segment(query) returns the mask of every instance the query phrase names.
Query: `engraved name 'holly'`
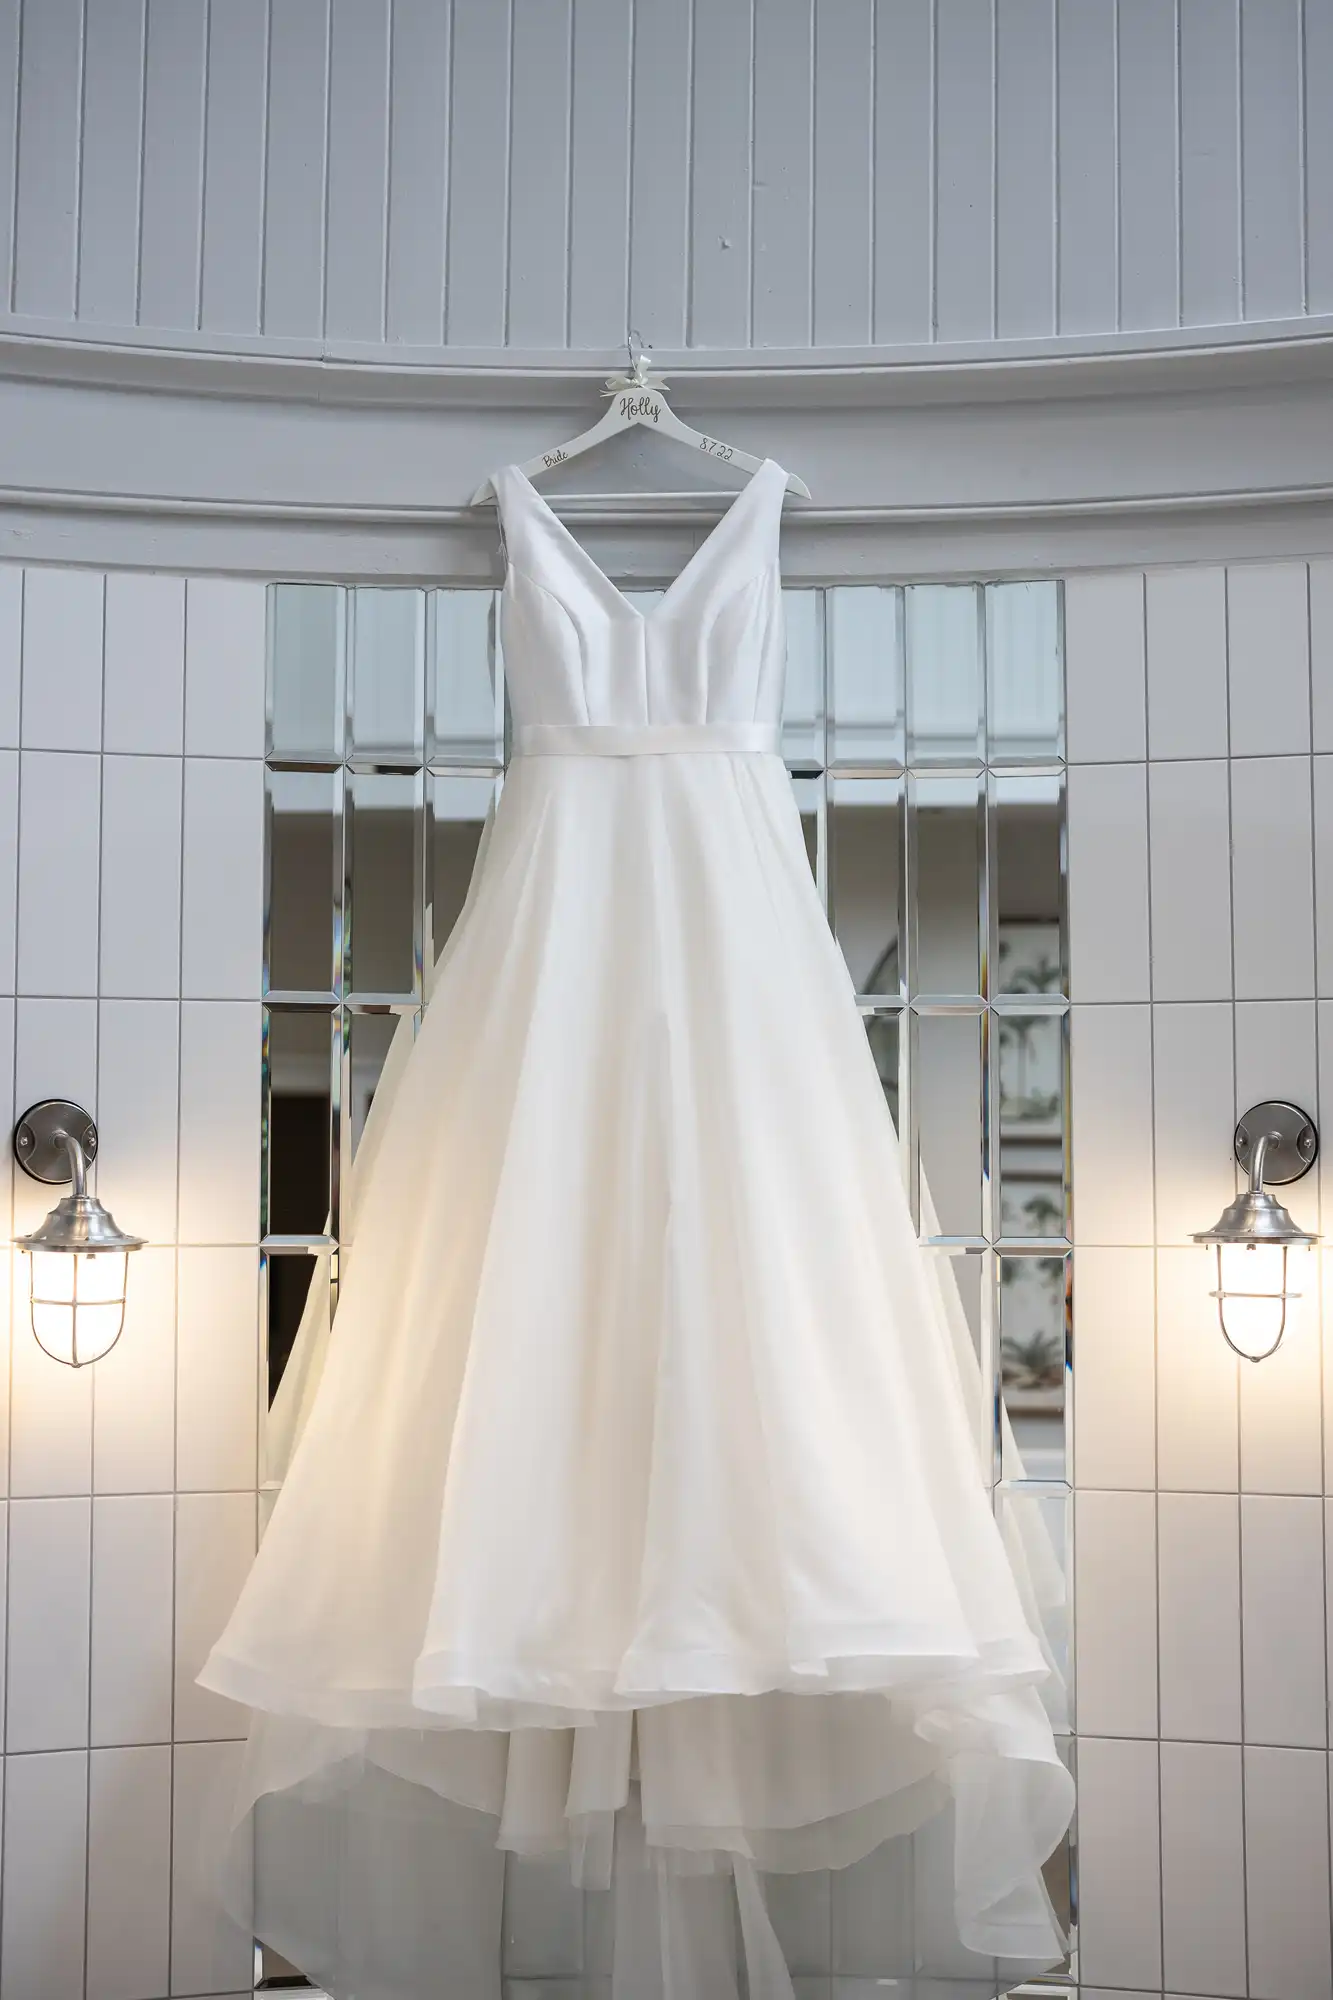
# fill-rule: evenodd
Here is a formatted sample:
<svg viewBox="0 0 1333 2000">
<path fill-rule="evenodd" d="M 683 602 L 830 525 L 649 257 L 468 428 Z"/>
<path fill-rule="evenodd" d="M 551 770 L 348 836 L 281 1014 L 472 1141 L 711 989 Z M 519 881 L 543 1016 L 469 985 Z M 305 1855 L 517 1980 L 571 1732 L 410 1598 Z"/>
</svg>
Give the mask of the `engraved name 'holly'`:
<svg viewBox="0 0 1333 2000">
<path fill-rule="evenodd" d="M 627 419 L 651 419 L 655 424 L 659 419 L 661 406 L 657 399 L 650 395 L 640 394 L 638 395 L 622 395 L 619 401 L 619 415 Z"/>
</svg>

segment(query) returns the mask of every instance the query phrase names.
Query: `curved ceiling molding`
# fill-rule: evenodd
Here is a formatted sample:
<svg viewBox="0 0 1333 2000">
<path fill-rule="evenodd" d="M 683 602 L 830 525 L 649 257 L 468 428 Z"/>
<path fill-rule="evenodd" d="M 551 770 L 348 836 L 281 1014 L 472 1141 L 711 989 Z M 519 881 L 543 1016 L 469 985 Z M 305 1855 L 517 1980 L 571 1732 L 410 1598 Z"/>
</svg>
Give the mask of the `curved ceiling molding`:
<svg viewBox="0 0 1333 2000">
<path fill-rule="evenodd" d="M 1144 347 L 1126 340 L 1050 343 L 1048 351 L 888 350 L 652 355 L 682 413 L 726 412 L 728 435 L 799 470 L 815 498 L 791 505 L 784 549 L 792 578 L 895 568 L 900 573 L 1037 570 L 1113 561 L 1160 562 L 1333 547 L 1333 324 L 1309 321 L 1298 335 L 1258 327 L 1203 343 L 1185 334 Z M 345 348 L 283 355 L 58 336 L 48 330 L 0 335 L 0 553 L 12 557 L 324 575 L 494 575 L 494 514 L 464 504 L 481 471 L 528 456 L 598 407 L 603 376 L 622 356 L 452 354 L 447 364 Z M 604 472 L 591 459 L 577 468 L 559 505 L 584 524 L 593 553 L 635 575 L 671 574 L 711 510 L 707 502 L 672 503 L 671 486 L 699 487 L 695 469 L 644 439 L 627 440 Z M 642 506 L 598 508 L 598 480 L 645 489 Z M 632 520 L 635 549 L 616 549 Z"/>
</svg>

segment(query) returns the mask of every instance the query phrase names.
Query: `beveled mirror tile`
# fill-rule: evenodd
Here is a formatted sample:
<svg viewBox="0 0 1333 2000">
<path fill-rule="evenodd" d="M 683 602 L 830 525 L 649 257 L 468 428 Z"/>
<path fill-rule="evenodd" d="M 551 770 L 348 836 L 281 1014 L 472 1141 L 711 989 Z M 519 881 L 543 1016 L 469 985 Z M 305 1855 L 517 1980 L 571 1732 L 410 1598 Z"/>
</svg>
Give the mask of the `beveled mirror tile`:
<svg viewBox="0 0 1333 2000">
<path fill-rule="evenodd" d="M 318 1288 L 322 1286 L 327 1295 L 330 1271 L 330 1253 L 266 1248 L 261 1253 L 261 1323 L 264 1345 L 263 1381 L 265 1397 L 270 1404 L 285 1371 L 304 1313 L 319 1306 Z"/>
<path fill-rule="evenodd" d="M 985 692 L 983 662 L 983 598 L 976 585 L 918 585 L 907 588 L 905 610 L 907 741 L 908 763 L 917 768 L 942 765 L 960 767 L 985 761 Z"/>
<path fill-rule="evenodd" d="M 1025 1244 L 1044 1237 L 1063 1242 L 1069 1235 L 1067 1088 L 1069 1060 L 1068 1015 L 1052 1012 L 1026 1014 L 1005 1010 L 992 1016 L 991 1049 L 999 1199 L 994 1224 L 998 1241 Z"/>
<path fill-rule="evenodd" d="M 967 1340 L 981 1373 L 976 1383 L 978 1402 L 969 1413 L 976 1423 L 978 1439 L 992 1473 L 996 1470 L 994 1373 L 994 1293 L 993 1256 L 985 1251 L 926 1246 L 923 1250 L 943 1294 L 946 1312 L 957 1327 L 960 1317 L 966 1328 Z M 972 1403 L 970 1382 L 967 1399 Z"/>
<path fill-rule="evenodd" d="M 1054 1730 L 1061 1733 L 1073 1729 L 1075 1717 L 1073 1630 L 1074 1494 L 1062 1481 L 1046 1483 L 1030 1477 L 1022 1481 L 1003 1480 L 994 1493 L 995 1514 L 1027 1613 L 1047 1659 L 1051 1677 L 1037 1689 Z M 1012 1441 L 1007 1448 L 1011 1462 L 1015 1456 Z"/>
<path fill-rule="evenodd" d="M 419 992 L 424 908 L 424 791 L 422 773 L 349 772 L 346 783 L 345 864 L 348 896 L 345 929 L 348 992 L 361 1000 L 373 996 L 414 998 Z"/>
<path fill-rule="evenodd" d="M 896 777 L 855 778 L 831 775 L 828 780 L 829 907 L 834 930 L 858 993 L 868 996 L 901 996 L 905 983 L 901 929 L 904 886 L 903 779 Z"/>
<path fill-rule="evenodd" d="M 503 779 L 479 772 L 429 772 L 426 779 L 426 952 L 432 967 L 448 938 L 467 895 L 487 817 L 499 795 Z"/>
<path fill-rule="evenodd" d="M 904 599 L 902 589 L 888 585 L 833 586 L 824 593 L 829 675 L 829 762 L 860 767 L 902 766 L 906 753 L 903 648 Z"/>
<path fill-rule="evenodd" d="M 261 1229 L 264 1236 L 320 1237 L 328 1231 L 331 1202 L 331 1135 L 341 1051 L 341 1032 L 337 1010 L 273 1005 L 264 1009 L 264 1148 Z"/>
<path fill-rule="evenodd" d="M 365 1009 L 351 1006 L 346 1011 L 347 1066 L 343 1094 L 344 1120 L 344 1143 L 349 1152 L 343 1163 L 344 1174 L 360 1143 L 366 1119 L 392 1045 L 401 1033 L 401 1053 L 404 1057 L 414 1037 L 419 1011 L 409 1007 Z"/>
<path fill-rule="evenodd" d="M 906 1054 L 906 1038 L 902 1032 L 903 1010 L 895 1007 L 863 1006 L 861 1010 L 869 1043 L 884 1094 L 895 1124 L 900 1129 L 900 1103 L 902 1080 L 902 1063 Z"/>
<path fill-rule="evenodd" d="M 1063 1481 L 1068 1475 L 1067 1424 L 1071 1262 L 1067 1255 L 1056 1257 L 1002 1255 L 997 1258 L 1000 1390 L 1006 1424 L 1002 1425 L 1001 1474 L 1008 1481 Z"/>
<path fill-rule="evenodd" d="M 269 595 L 268 672 L 266 695 L 266 753 L 271 759 L 301 763 L 339 762 L 344 751 L 346 592 L 340 585 L 285 583 L 272 585 Z"/>
<path fill-rule="evenodd" d="M 1029 580 L 988 584 L 985 588 L 987 694 L 987 760 L 991 766 L 1053 763 L 1063 759 L 1065 698 L 1062 656 L 1060 584 L 1055 581 Z"/>
<path fill-rule="evenodd" d="M 918 1182 L 919 1229 L 923 1240 L 981 1246 L 985 1242 L 984 1161 L 985 1103 L 982 1017 L 976 1014 L 911 1014 L 910 1091 L 913 1151 Z"/>
<path fill-rule="evenodd" d="M 427 713 L 427 755 L 430 762 L 457 765 L 500 763 L 504 753 L 504 694 L 502 652 L 497 625 L 497 593 L 489 588 L 450 588 L 428 592 L 426 605 Z"/>
<path fill-rule="evenodd" d="M 351 594 L 348 658 L 348 757 L 357 762 L 416 766 L 424 760 L 426 593 L 414 589 L 358 587 Z"/>
<path fill-rule="evenodd" d="M 1071 1942 L 1070 1953 L 1059 1967 L 1046 1976 L 1056 1994 L 1064 1990 L 1072 1995 L 1078 1992 L 1076 1969 L 1078 1926 L 1078 1830 L 1076 1805 L 1074 1816 L 1056 1848 L 1043 1867 L 1044 1882 L 1061 1927 Z M 1057 1753 L 1077 1782 L 1077 1739 L 1069 1734 L 1057 1733 L 1055 1740 Z"/>
<path fill-rule="evenodd" d="M 786 667 L 782 729 L 782 752 L 789 765 L 796 769 L 821 769 L 826 761 L 827 685 L 823 593 L 816 589 L 788 587 L 782 593 L 786 640 Z"/>
<path fill-rule="evenodd" d="M 1024 995 L 1060 997 L 1068 994 L 1067 907 L 1065 876 L 1065 805 L 1063 773 L 1034 773 L 989 777 L 989 914 L 992 927 L 989 996 Z"/>
<path fill-rule="evenodd" d="M 907 986 L 912 996 L 959 997 L 981 996 L 985 915 L 985 778 L 980 774 L 909 775 L 907 797 L 907 892 L 909 908 Z"/>
<path fill-rule="evenodd" d="M 266 771 L 264 993 L 336 994 L 341 970 L 342 878 L 342 772 L 278 771 Z"/>
<path fill-rule="evenodd" d="M 822 776 L 797 776 L 792 777 L 792 785 L 801 819 L 807 854 L 825 910 L 829 903 L 829 812 L 826 777 Z"/>
</svg>

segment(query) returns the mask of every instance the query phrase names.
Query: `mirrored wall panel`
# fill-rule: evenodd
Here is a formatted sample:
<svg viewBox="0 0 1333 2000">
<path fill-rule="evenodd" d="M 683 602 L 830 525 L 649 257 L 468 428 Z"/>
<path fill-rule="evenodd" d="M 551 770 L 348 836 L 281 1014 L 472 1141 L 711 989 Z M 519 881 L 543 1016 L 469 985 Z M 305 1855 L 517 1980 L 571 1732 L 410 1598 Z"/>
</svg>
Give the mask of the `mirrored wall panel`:
<svg viewBox="0 0 1333 2000">
<path fill-rule="evenodd" d="M 899 1132 L 902 1169 L 916 1227 L 975 1358 L 977 1432 L 989 1454 L 998 1519 L 1028 1578 L 1056 1674 L 1051 1700 L 1057 1730 L 1072 1727 L 1068 1601 L 1072 1270 L 1062 605 L 1056 582 L 907 586 L 877 583 L 786 589 L 787 694 L 782 737 L 815 883 L 849 971 L 882 1090 Z M 344 588 L 294 583 L 271 586 L 267 709 L 264 1210 L 269 1394 L 276 1392 L 299 1328 L 336 1310 L 339 1237 L 364 1119 L 396 1034 L 410 1038 L 430 997 L 431 973 L 467 895 L 482 836 L 504 782 L 509 730 L 493 589 Z M 1051 1864 L 1051 1894 L 1068 1919 L 1076 1875 L 1071 1844 Z M 661 593 L 627 592 L 646 609 Z"/>
</svg>

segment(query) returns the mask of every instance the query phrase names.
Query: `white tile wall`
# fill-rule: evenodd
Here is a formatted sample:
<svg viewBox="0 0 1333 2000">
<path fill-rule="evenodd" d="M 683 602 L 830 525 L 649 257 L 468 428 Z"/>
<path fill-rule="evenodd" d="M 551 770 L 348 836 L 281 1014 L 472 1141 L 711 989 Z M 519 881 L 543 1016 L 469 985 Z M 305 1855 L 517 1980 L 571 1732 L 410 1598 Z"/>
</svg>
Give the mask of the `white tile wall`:
<svg viewBox="0 0 1333 2000">
<path fill-rule="evenodd" d="M 1151 1010 L 1146 1006 L 1104 1005 L 1075 1009 L 1071 1033 L 1078 1088 L 1071 1101 L 1074 1239 L 1080 1244 L 1117 1246 L 1153 1244 L 1154 1236 L 1153 1125 Z"/>
<path fill-rule="evenodd" d="M 253 1493 L 180 1494 L 177 1501 L 175 1603 L 175 1721 L 178 1738 L 224 1740 L 244 1733 L 244 1717 L 237 1705 L 194 1682 L 237 1597 L 256 1547 L 256 1509 Z"/>
<path fill-rule="evenodd" d="M 1322 996 L 1333 992 L 1333 757 L 1322 755 L 1313 759 L 1314 874 L 1315 890 L 1316 965 L 1317 992 Z"/>
<path fill-rule="evenodd" d="M 1311 707 L 1309 582 L 1306 564 L 1290 563 L 1236 565 L 1229 573 L 1227 595 L 1231 752 L 1236 757 L 1307 753 L 1311 747 Z"/>
<path fill-rule="evenodd" d="M 1089 765 L 1070 768 L 1068 787 L 1068 845 L 1070 880 L 1080 885 L 1080 894 L 1070 901 L 1071 995 L 1080 1001 L 1143 1001 L 1150 997 L 1148 868 L 1147 853 L 1148 821 L 1143 764 Z"/>
<path fill-rule="evenodd" d="M 92 1750 L 89 1760 L 87 1927 L 87 2000 L 131 2000 L 168 1992 L 171 1864 L 171 1747 L 167 1744 Z"/>
<path fill-rule="evenodd" d="M 0 751 L 0 986 L 12 994 L 16 985 L 18 858 L 18 823 L 20 755 L 15 750 Z"/>
<path fill-rule="evenodd" d="M 1333 1607 L 1327 1592 L 1327 1420 L 1333 1393 L 1321 1347 L 1333 1337 L 1333 1310 L 1321 1335 L 1320 1263 L 1333 1307 L 1333 1259 L 1315 1259 L 1282 1348 L 1269 1362 L 1243 1365 L 1224 1347 L 1208 1267 L 1187 1238 L 1209 1224 L 1237 1186 L 1231 1132 L 1238 1113 L 1265 1096 L 1289 1096 L 1332 1121 L 1333 1015 L 1316 1006 L 1316 992 L 1333 989 L 1333 562 L 1206 568 L 1099 579 L 1066 621 L 1074 797 L 1125 797 L 1092 733 L 1113 721 L 1097 710 L 1108 640 L 1095 618 L 1124 620 L 1137 583 L 1144 582 L 1151 1007 L 1104 1005 L 1141 965 L 1138 924 L 1125 933 L 1129 972 L 1116 974 L 1102 935 L 1089 991 L 1075 966 L 1073 1048 L 1080 1830 L 1082 1840 L 1084 1994 L 1300 2000 L 1328 1995 L 1328 1640 Z M 1074 938 L 1092 937 L 1107 900 L 1114 855 L 1084 874 L 1075 859 L 1070 900 Z M 1293 1214 L 1317 1230 L 1329 1164 L 1286 1192 Z M 1133 729 L 1116 741 L 1129 769 Z M 1126 879 L 1138 880 L 1137 833 Z M 1138 662 L 1127 673 L 1132 713 Z"/>
<path fill-rule="evenodd" d="M 136 1494 L 172 1491 L 174 1478 L 177 1253 L 168 1245 L 151 1243 L 136 1254 L 132 1268 L 134 1339 L 123 1340 L 98 1364 L 93 1412 L 93 1488 L 98 1493 Z"/>
<path fill-rule="evenodd" d="M 1074 1407 L 1076 1478 L 1089 1488 L 1154 1489 L 1156 1482 L 1156 1377 L 1155 1260 L 1152 1248 L 1107 1248 L 1084 1245 L 1077 1255 L 1073 1308 L 1077 1377 Z"/>
<path fill-rule="evenodd" d="M 5 1130 L 15 1101 L 69 1094 L 99 1118 L 98 1190 L 122 1223 L 150 1240 L 132 1261 L 125 1333 L 96 1368 L 75 1373 L 49 1361 L 32 1340 L 21 1291 L 0 1383 L 0 1484 L 15 1496 L 0 1518 L 0 1709 L 4 1722 L 0 1991 L 6 2000 L 149 2000 L 248 1993 L 250 1945 L 218 1911 L 210 1858 L 235 1768 L 239 1714 L 193 1688 L 191 1676 L 254 1547 L 256 1437 L 260 823 L 265 589 L 257 584 L 0 568 L 0 997 L 0 1050 Z M 12 1191 L 6 1150 L 0 1193 L 16 1230 L 33 1226 L 52 1199 L 20 1175 Z"/>
<path fill-rule="evenodd" d="M 259 1054 L 261 1046 L 261 1010 L 259 1002 L 188 1000 L 181 1007 L 179 1236 L 183 1243 L 257 1243 L 259 1215 Z"/>
<path fill-rule="evenodd" d="M 1145 595 L 1142 575 L 1109 573 L 1068 579 L 1065 591 L 1065 647 L 1067 659 L 1067 745 L 1071 763 L 1142 761 L 1146 742 L 1145 679 Z"/>
<path fill-rule="evenodd" d="M 103 748 L 105 752 L 154 754 L 175 760 L 183 748 L 185 582 L 183 578 L 126 573 L 108 575 L 106 584 Z"/>
<path fill-rule="evenodd" d="M 91 1742 L 99 1746 L 169 1743 L 172 1735 L 173 1662 L 174 1506 L 171 1494 L 98 1497 L 93 1505 L 91 1628 L 92 1690 L 90 1718 Z"/>
<path fill-rule="evenodd" d="M 218 579 L 191 579 L 186 590 L 185 751 L 188 756 L 262 758 L 264 751 L 264 704 L 266 597 L 263 590 L 247 582 Z"/>
<path fill-rule="evenodd" d="M 4 1781 L 3 1912 L 0 1922 L 0 1956 L 7 1992 L 37 2000 L 62 2000 L 84 1992 L 84 1967 L 88 1816 L 88 1751 L 6 1756 Z"/>
<path fill-rule="evenodd" d="M 36 995 L 93 995 L 98 991 L 99 879 L 101 759 L 74 752 L 24 751 L 20 761 L 18 904 L 18 991 Z"/>
<path fill-rule="evenodd" d="M 259 1306 L 256 1261 L 252 1250 L 231 1248 L 182 1248 L 179 1254 L 178 1318 L 182 1330 L 177 1379 L 177 1484 L 182 1491 L 248 1490 L 255 1486 L 258 1442 Z"/>
<path fill-rule="evenodd" d="M 70 1748 L 86 1744 L 89 1689 L 91 1502 L 86 1498 L 17 1499 L 10 1502 L 8 1570 L 9 1626 L 5 1727 L 6 1749 L 12 1753 Z"/>
<path fill-rule="evenodd" d="M 1242 1752 L 1238 1745 L 1163 1742 L 1161 1746 L 1161 1794 L 1163 1969 L 1165 1978 L 1184 1992 L 1213 1995 L 1242 1994 L 1246 1989 L 1243 1825 Z"/>
<path fill-rule="evenodd" d="M 1330 1960 L 1328 1762 L 1324 1754 L 1290 1749 L 1251 1747 L 1244 1752 L 1247 1933 L 1251 2000 L 1325 2000 L 1333 1985 Z"/>
<path fill-rule="evenodd" d="M 1157 1742 L 1108 1740 L 1080 1736 L 1078 1765 L 1081 1886 L 1080 1967 L 1087 1979 L 1117 1987 L 1161 1990 L 1161 1828 Z"/>
<path fill-rule="evenodd" d="M 1324 1574 L 1324 1507 L 1319 1498 L 1247 1495 L 1241 1498 L 1242 1635 L 1245 1736 L 1252 1743 L 1325 1749 L 1328 1745 L 1324 1604 L 1311 1585 Z"/>
<path fill-rule="evenodd" d="M 26 571 L 23 594 L 23 662 L 21 740 L 24 749 L 97 752 L 101 746 L 104 577 L 93 571 L 40 568 Z"/>
<path fill-rule="evenodd" d="M 1251 1095 L 1316 1090 L 1315 968 L 1333 965 L 1328 903 L 1312 918 L 1313 836 L 1333 838 L 1333 783 L 1307 752 L 1333 753 L 1333 563 L 1083 578 L 1067 599 L 1072 873 L 1079 1753 L 1084 1999 L 1169 1993 L 1288 2000 L 1329 1994 L 1328 1773 L 1323 1399 L 1333 1395 L 1312 1308 L 1273 1363 L 1244 1370 L 1219 1340 L 1203 1255 L 1187 1242 L 1233 1190 L 1230 1126 Z M 265 593 L 255 585 L 161 578 L 67 578 L 0 568 L 0 751 L 20 743 L 17 957 L 6 959 L 0 879 L 0 1055 L 14 1045 L 5 1094 L 71 1093 L 103 1119 L 102 1190 L 127 1225 L 147 1232 L 121 1346 L 78 1377 L 42 1358 L 18 1316 L 9 1414 L 9 1622 L 0 1975 L 5 2000 L 149 2000 L 247 1991 L 250 1953 L 209 1888 L 210 1849 L 235 1769 L 240 1715 L 192 1684 L 253 1549 L 257 1345 L 259 801 Z M 777 1913 L 801 1970 L 802 2000 L 862 2000 L 878 1928 L 896 1888 L 870 1870 L 793 1891 Z M 86 853 L 92 887 L 77 935 L 44 893 L 61 861 L 35 810 L 60 778 L 84 804 L 60 838 Z M 1262 837 L 1293 888 L 1267 899 L 1250 847 Z M 32 1226 L 46 1206 L 25 1184 L 13 1196 L 16 1226 Z M 234 872 L 214 867 L 217 835 L 234 825 Z M 230 912 L 217 937 L 199 917 L 205 898 Z M 4 761 L 0 756 L 0 878 L 6 874 Z M 1317 1219 L 1315 1178 L 1291 1199 Z M 48 682 L 52 660 L 71 663 L 57 700 Z M 135 905 L 145 882 L 160 928 Z"/>
<path fill-rule="evenodd" d="M 0 569 L 0 744 L 13 748 L 20 743 L 20 722 L 24 571 L 15 565 L 2 565 Z"/>
<path fill-rule="evenodd" d="M 1158 1588 L 1155 1496 L 1150 1493 L 1083 1490 L 1078 1493 L 1075 1509 L 1076 1587 L 1076 1699 L 1079 1730 L 1097 1736 L 1155 1737 L 1158 1732 Z"/>
<path fill-rule="evenodd" d="M 1314 995 L 1314 922 L 1312 812 L 1312 775 L 1309 757 L 1235 758 L 1232 764 L 1232 857 L 1236 996 L 1243 998 L 1282 998 Z"/>
<path fill-rule="evenodd" d="M 1226 760 L 1199 760 L 1153 764 L 1149 776 L 1151 855 L 1152 991 L 1157 1001 L 1203 1001 L 1232 997 L 1232 940 L 1229 855 L 1229 780 Z"/>
<path fill-rule="evenodd" d="M 162 756 L 116 755 L 103 758 L 101 926 L 101 993 L 136 998 L 177 995 L 180 977 L 181 821 L 181 759 Z"/>
<path fill-rule="evenodd" d="M 1240 1548 L 1238 1501 L 1234 1494 L 1162 1493 L 1158 1500 L 1161 1734 L 1163 1738 L 1238 1743 L 1242 1736 Z"/>
<path fill-rule="evenodd" d="M 1233 1152 L 1235 1027 L 1232 1007 L 1222 1004 L 1156 1006 L 1153 1021 L 1156 1226 L 1158 1243 L 1187 1243 L 1195 1231 L 1209 1227 L 1236 1190 Z"/>
<path fill-rule="evenodd" d="M 218 1847 L 232 1791 L 238 1775 L 241 1744 L 225 1742 L 178 1743 L 173 1759 L 171 1994 L 188 1995 L 242 1990 L 249 1980 L 253 1954 L 252 1940 L 242 1934 L 218 1905 L 215 1888 L 218 1872 Z"/>
<path fill-rule="evenodd" d="M 1333 751 L 1333 558 L 1311 562 L 1309 566 L 1309 587 L 1311 627 L 1310 644 L 1312 690 L 1312 735 L 1314 751 Z"/>
<path fill-rule="evenodd" d="M 185 765 L 184 882 L 181 951 L 181 990 L 186 996 L 250 1000 L 261 991 L 262 938 L 248 922 L 262 894 L 263 804 L 263 766 L 250 759 L 189 758 Z"/>
<path fill-rule="evenodd" d="M 1149 572 L 1146 579 L 1148 754 L 1151 759 L 1226 757 L 1229 753 L 1225 571 L 1213 567 Z"/>
</svg>

